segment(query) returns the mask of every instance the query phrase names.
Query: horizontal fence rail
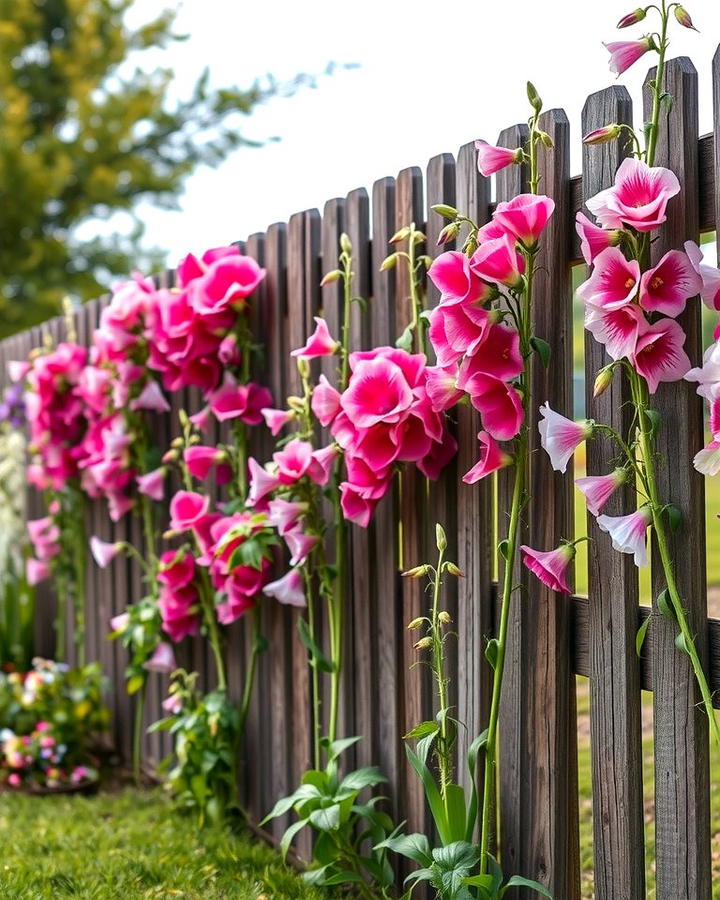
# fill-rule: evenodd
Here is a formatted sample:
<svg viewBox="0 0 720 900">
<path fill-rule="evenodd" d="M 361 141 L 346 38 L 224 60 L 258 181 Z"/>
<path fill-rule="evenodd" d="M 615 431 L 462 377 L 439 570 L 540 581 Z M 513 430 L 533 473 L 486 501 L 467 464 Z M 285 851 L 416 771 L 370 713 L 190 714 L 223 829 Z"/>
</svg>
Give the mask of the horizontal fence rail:
<svg viewBox="0 0 720 900">
<path fill-rule="evenodd" d="M 637 900 L 645 895 L 641 690 L 654 691 L 657 894 L 658 900 L 705 900 L 711 896 L 707 725 L 699 709 L 688 662 L 673 645 L 674 630 L 657 609 L 640 606 L 637 570 L 629 557 L 615 553 L 589 517 L 589 598 L 557 596 L 518 571 L 523 588 L 513 608 L 501 728 L 501 793 L 503 832 L 498 838 L 506 871 L 542 880 L 559 900 L 579 899 L 576 674 L 589 677 L 595 896 L 600 900 Z M 416 471 L 405 470 L 380 505 L 369 529 L 350 528 L 345 679 L 341 691 L 341 732 L 364 736 L 351 762 L 380 765 L 389 778 L 388 792 L 393 814 L 414 830 L 430 827 L 421 787 L 406 766 L 401 735 L 432 712 L 432 689 L 424 669 L 410 669 L 416 657 L 405 623 L 425 611 L 426 598 L 418 582 L 400 578 L 401 571 L 430 557 L 436 520 L 445 526 L 449 555 L 465 573 L 446 601 L 459 635 L 452 656 L 452 701 L 471 738 L 486 726 L 490 677 L 482 649 L 496 626 L 495 543 L 504 534 L 505 475 L 467 487 L 459 478 L 477 460 L 478 413 L 459 408 L 453 425 L 459 455 L 437 482 L 429 484 Z M 341 299 L 337 285 L 320 286 L 321 273 L 336 267 L 339 235 L 349 233 L 355 253 L 355 293 L 368 298 L 369 313 L 354 312 L 351 335 L 355 349 L 394 343 L 409 313 L 404 271 L 379 272 L 392 232 L 413 220 L 428 236 L 426 252 L 435 256 L 442 221 L 430 208 L 438 201 L 455 205 L 481 224 L 492 216 L 491 181 L 478 173 L 472 143 L 432 159 L 424 170 L 412 167 L 327 203 L 323 210 L 303 210 L 240 243 L 268 272 L 254 305 L 254 329 L 266 353 L 254 376 L 271 388 L 277 406 L 298 389 L 298 375 L 287 353 L 304 343 L 315 315 L 322 311 L 336 333 Z M 610 184 L 624 153 L 616 144 L 583 148 L 583 174 L 570 177 L 571 128 L 563 110 L 550 110 L 541 123 L 556 145 L 542 168 L 542 187 L 557 203 L 543 250 L 536 305 L 536 331 L 554 344 L 550 367 L 536 373 L 535 396 L 572 416 L 573 304 L 570 267 L 582 262 L 573 218 L 589 197 Z M 298 611 L 262 600 L 262 625 L 270 650 L 262 656 L 243 755 L 244 794 L 252 816 L 263 817 L 277 798 L 291 790 L 310 763 L 309 677 L 305 650 L 296 636 Z M 703 443 L 702 408 L 691 384 L 665 385 L 656 397 L 668 426 L 661 433 L 661 452 L 673 465 L 665 468 L 663 491 L 685 514 L 674 548 L 688 612 L 720 707 L 720 620 L 707 618 L 703 480 L 692 468 L 692 455 Z M 683 186 L 654 254 L 715 229 L 720 211 L 720 53 L 714 61 L 715 133 L 697 138 L 697 73 L 686 58 L 669 62 L 666 77 L 676 103 L 666 113 L 658 161 L 675 169 Z M 88 568 L 87 656 L 100 661 L 114 688 L 111 700 L 118 748 L 129 755 L 133 704 L 123 691 L 124 649 L 107 638 L 109 619 L 144 594 L 139 570 L 132 560 L 116 559 L 107 570 Z M 572 479 L 552 472 L 542 453 L 532 454 L 533 505 L 522 540 L 544 549 L 573 534 Z M 593 376 L 604 363 L 603 348 L 588 339 L 584 348 L 588 415 L 622 427 L 627 399 L 616 384 L 601 398 L 592 399 Z M 587 98 L 582 117 L 583 130 L 633 119 L 631 97 L 617 85 Z M 56 343 L 65 336 L 65 321 L 57 319 L 0 343 L 0 384 L 7 384 L 6 362 L 24 358 L 49 335 Z M 131 514 L 113 525 L 100 501 L 89 504 L 87 534 L 141 544 L 139 524 Z M 238 698 L 252 637 L 241 620 L 228 631 L 228 668 L 231 691 Z M 197 389 L 173 395 L 171 412 L 157 417 L 154 435 L 162 449 L 178 434 L 178 410 L 197 411 L 202 403 Z M 45 586 L 39 591 L 38 652 L 52 655 L 55 599 Z M 181 646 L 179 661 L 208 680 L 213 665 L 202 638 L 192 638 Z M 88 303 L 73 314 L 79 342 L 89 343 L 106 298 Z M 682 319 L 693 365 L 702 357 L 699 305 L 696 301 Z M 613 452 L 599 439 L 588 446 L 587 471 L 606 472 Z M 160 717 L 165 682 L 153 675 L 147 698 L 146 725 Z M 495 193 L 502 200 L 524 189 L 521 170 L 499 173 Z M 145 754 L 155 763 L 170 750 L 169 737 L 160 733 L 145 736 Z M 616 515 L 635 507 L 632 484 L 607 506 Z M 650 615 L 653 619 L 640 659 L 634 650 L 638 627 Z M 253 456 L 265 460 L 273 450 L 270 437 L 254 436 Z M 523 140 L 524 126 L 511 126 L 499 142 L 513 147 Z M 41 516 L 40 499 L 31 491 L 29 515 Z M 278 835 L 287 822 L 278 820 L 272 826 Z M 429 303 L 440 299 L 431 286 Z M 463 748 L 456 763 L 464 771 Z"/>
</svg>

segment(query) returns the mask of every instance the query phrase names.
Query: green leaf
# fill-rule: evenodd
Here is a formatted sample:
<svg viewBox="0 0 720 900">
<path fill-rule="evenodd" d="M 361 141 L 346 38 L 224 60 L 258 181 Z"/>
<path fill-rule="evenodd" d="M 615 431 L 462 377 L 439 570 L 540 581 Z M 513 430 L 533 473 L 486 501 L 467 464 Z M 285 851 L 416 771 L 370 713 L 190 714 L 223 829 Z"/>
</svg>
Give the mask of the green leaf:
<svg viewBox="0 0 720 900">
<path fill-rule="evenodd" d="M 431 734 L 435 734 L 438 730 L 438 726 L 436 722 L 432 721 L 425 721 L 417 725 L 402 738 L 406 740 L 413 738 L 419 739 L 427 736 Z"/>
<path fill-rule="evenodd" d="M 684 634 L 682 633 L 678 633 L 675 639 L 675 644 L 676 648 L 690 657 L 690 648 L 687 640 Z"/>
<path fill-rule="evenodd" d="M 308 823 L 307 819 L 302 819 L 297 822 L 293 823 L 285 832 L 282 837 L 279 848 L 281 856 L 284 859 L 287 855 L 290 845 L 296 834 L 300 832 Z"/>
<path fill-rule="evenodd" d="M 672 621 L 676 621 L 676 616 L 671 604 L 669 592 L 666 587 L 658 596 L 656 601 L 658 609 L 662 615 Z"/>
<path fill-rule="evenodd" d="M 326 749 L 330 762 L 336 761 L 345 751 L 355 744 L 362 740 L 362 736 L 354 736 L 347 738 L 338 740 L 331 742 L 326 738 L 321 741 L 322 746 Z"/>
<path fill-rule="evenodd" d="M 649 419 L 651 427 L 650 435 L 651 439 L 654 439 L 658 432 L 662 421 L 660 413 L 656 410 L 652 409 L 645 409 L 645 416 Z"/>
<path fill-rule="evenodd" d="M 415 833 L 408 835 L 401 835 L 388 838 L 375 846 L 373 850 L 386 849 L 410 859 L 424 866 L 430 865 L 432 861 L 431 852 L 428 839 L 425 834 Z"/>
<path fill-rule="evenodd" d="M 497 548 L 498 551 L 505 561 L 508 561 L 509 547 L 509 543 L 506 538 L 498 543 Z"/>
<path fill-rule="evenodd" d="M 465 790 L 459 785 L 450 783 L 446 787 L 446 803 L 448 823 L 453 840 L 463 842 L 466 840 L 466 819 Z"/>
<path fill-rule="evenodd" d="M 297 625 L 299 636 L 301 641 L 308 651 L 310 656 L 310 665 L 321 671 L 332 672 L 334 667 L 324 654 L 311 635 L 307 621 L 302 617 L 298 619 Z"/>
<path fill-rule="evenodd" d="M 396 340 L 395 345 L 398 349 L 402 349 L 409 353 L 412 349 L 413 337 L 413 328 L 409 324 L 404 330 L 399 338 Z"/>
<path fill-rule="evenodd" d="M 485 657 L 493 670 L 495 670 L 497 662 L 499 647 L 499 643 L 497 639 L 491 638 L 487 643 L 484 653 Z"/>
<path fill-rule="evenodd" d="M 636 636 L 636 653 L 638 657 L 641 657 L 642 649 L 652 617 L 648 616 L 641 625 Z"/>
<path fill-rule="evenodd" d="M 413 768 L 421 779 L 429 806 L 441 840 L 444 844 L 451 843 L 450 830 L 438 787 L 427 765 L 414 753 L 410 747 L 405 744 L 406 754 Z"/>
<path fill-rule="evenodd" d="M 269 814 L 264 817 L 259 824 L 261 826 L 273 819 L 283 815 L 290 811 L 296 803 L 296 793 L 294 793 L 278 800 Z"/>
<path fill-rule="evenodd" d="M 673 533 L 677 531 L 682 523 L 683 516 L 682 515 L 682 510 L 674 504 L 668 504 L 665 509 L 667 516 L 670 529 Z"/>
<path fill-rule="evenodd" d="M 347 883 L 364 883 L 364 880 L 359 873 L 351 870 L 347 870 L 335 874 L 323 880 L 322 884 L 327 887 L 341 885 Z"/>
<path fill-rule="evenodd" d="M 335 831 L 340 827 L 341 812 L 339 803 L 332 806 L 315 810 L 309 815 L 309 821 L 312 826 L 321 831 Z"/>
<path fill-rule="evenodd" d="M 534 336 L 531 339 L 530 343 L 533 349 L 538 355 L 544 367 L 547 368 L 550 361 L 552 352 L 550 344 L 541 338 Z"/>
<path fill-rule="evenodd" d="M 374 766 L 360 768 L 347 774 L 343 779 L 339 787 L 339 791 L 359 791 L 366 787 L 371 787 L 381 783 L 386 783 L 387 780 L 378 767 Z"/>
<path fill-rule="evenodd" d="M 501 890 L 500 897 L 503 897 L 507 890 L 513 887 L 528 887 L 549 900 L 553 900 L 552 895 L 546 887 L 537 882 L 518 875 L 515 875 L 508 879 L 508 880 Z"/>
</svg>

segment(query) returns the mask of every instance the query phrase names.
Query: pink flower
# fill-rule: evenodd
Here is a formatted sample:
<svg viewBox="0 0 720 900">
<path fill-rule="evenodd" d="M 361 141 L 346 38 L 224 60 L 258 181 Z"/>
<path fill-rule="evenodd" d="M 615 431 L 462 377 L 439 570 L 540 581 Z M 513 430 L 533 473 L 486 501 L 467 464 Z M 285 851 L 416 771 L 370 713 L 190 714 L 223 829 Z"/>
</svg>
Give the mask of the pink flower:
<svg viewBox="0 0 720 900">
<path fill-rule="evenodd" d="M 548 455 L 553 469 L 565 473 L 569 461 L 581 443 L 593 437 L 594 425 L 589 419 L 581 422 L 575 422 L 553 411 L 546 402 L 539 410 L 542 418 L 538 425 L 541 438 L 541 445 Z"/>
<path fill-rule="evenodd" d="M 161 642 L 157 646 L 151 658 L 142 666 L 148 671 L 160 673 L 168 673 L 174 671 L 177 667 L 177 665 L 171 645 L 165 642 Z"/>
<path fill-rule="evenodd" d="M 376 504 L 374 499 L 363 496 L 363 491 L 358 489 L 348 482 L 344 482 L 340 485 L 341 501 L 341 505 L 344 517 L 349 521 L 354 523 L 363 528 L 367 528 Z"/>
<path fill-rule="evenodd" d="M 211 446 L 194 445 L 186 448 L 183 453 L 183 458 L 191 475 L 198 480 L 205 480 L 215 466 L 216 468 L 216 482 L 221 485 L 229 483 L 232 477 L 232 470 L 223 451 Z"/>
<path fill-rule="evenodd" d="M 170 528 L 175 531 L 183 532 L 190 529 L 207 514 L 209 507 L 209 498 L 198 493 L 181 490 L 176 493 L 170 502 Z"/>
<path fill-rule="evenodd" d="M 324 485 L 328 482 L 333 464 L 340 451 L 337 445 L 333 443 L 313 452 L 313 462 L 308 472 L 313 481 L 320 485 Z"/>
<path fill-rule="evenodd" d="M 691 363 L 683 348 L 686 336 L 680 325 L 672 319 L 663 318 L 641 330 L 631 361 L 638 373 L 644 377 L 647 382 L 650 393 L 655 393 L 660 382 L 672 382 L 683 378 L 691 368 Z"/>
<path fill-rule="evenodd" d="M 697 393 L 710 402 L 720 397 L 720 343 L 715 342 L 705 351 L 702 367 L 691 368 L 684 376 L 685 380 L 698 383 Z"/>
<path fill-rule="evenodd" d="M 332 422 L 340 409 L 340 394 L 329 382 L 325 376 L 321 374 L 318 383 L 313 390 L 311 402 L 312 409 L 314 414 L 322 425 L 326 427 Z"/>
<path fill-rule="evenodd" d="M 594 225 L 581 211 L 576 214 L 576 230 L 581 240 L 581 250 L 583 257 L 588 265 L 592 264 L 597 256 L 604 250 L 619 245 L 621 231 L 617 230 L 610 230 Z"/>
<path fill-rule="evenodd" d="M 639 300 L 640 304 L 645 310 L 663 313 L 674 318 L 683 312 L 688 299 L 699 294 L 702 288 L 702 279 L 696 271 L 687 255 L 681 251 L 671 250 L 665 254 L 656 266 L 644 273 L 641 280 Z"/>
<path fill-rule="evenodd" d="M 645 326 L 645 319 L 642 312 L 638 306 L 634 304 L 627 305 L 615 310 L 603 309 L 587 304 L 585 315 L 585 327 L 594 336 L 595 340 L 604 345 L 608 354 L 612 359 L 617 360 L 630 357 L 635 349 L 640 328 Z"/>
<path fill-rule="evenodd" d="M 292 555 L 290 561 L 290 566 L 297 566 L 303 564 L 312 550 L 318 543 L 320 539 L 315 535 L 309 535 L 304 532 L 301 525 L 297 525 L 284 534 L 285 541 L 289 550 Z"/>
<path fill-rule="evenodd" d="M 611 536 L 613 548 L 620 552 L 634 554 L 635 566 L 643 567 L 648 565 L 646 546 L 646 530 L 652 519 L 652 514 L 646 506 L 629 515 L 614 517 L 604 515 L 597 518 L 598 526 Z"/>
<path fill-rule="evenodd" d="M 652 41 L 650 37 L 645 37 L 640 40 L 634 41 L 618 41 L 605 44 L 611 55 L 610 66 L 610 70 L 618 76 L 623 73 L 652 48 Z"/>
<path fill-rule="evenodd" d="M 103 541 L 95 536 L 90 537 L 90 547 L 92 555 L 97 565 L 101 568 L 107 567 L 117 554 L 123 550 L 123 542 L 116 542 L 112 543 Z"/>
<path fill-rule="evenodd" d="M 442 298 L 441 302 L 459 303 L 469 303 L 477 300 L 484 302 L 490 298 L 492 289 L 472 272 L 468 257 L 463 253 L 456 251 L 446 251 L 438 256 L 432 263 L 428 271 L 428 276 L 441 294 Z"/>
<path fill-rule="evenodd" d="M 202 265 L 191 255 L 181 262 L 178 272 L 182 283 L 189 285 L 193 308 L 202 315 L 221 312 L 231 305 L 242 309 L 246 298 L 252 294 L 265 276 L 265 272 L 252 257 L 242 256 L 234 246 L 208 251 L 203 255 Z"/>
<path fill-rule="evenodd" d="M 458 370 L 457 365 L 429 367 L 426 370 L 426 391 L 433 409 L 438 412 L 444 411 L 454 406 L 463 396 L 463 391 L 457 387 Z"/>
<path fill-rule="evenodd" d="M 198 429 L 203 432 L 207 430 L 209 426 L 211 418 L 211 411 L 209 406 L 205 406 L 201 410 L 189 417 L 189 421 Z"/>
<path fill-rule="evenodd" d="M 166 468 L 162 466 L 144 475 L 135 477 L 139 492 L 157 501 L 163 500 L 165 492 L 164 484 L 166 475 Z"/>
<path fill-rule="evenodd" d="M 473 406 L 480 411 L 484 429 L 494 438 L 501 441 L 510 440 L 518 434 L 524 417 L 521 397 L 517 390 L 511 385 L 491 375 L 477 372 L 468 380 L 467 389 Z"/>
<path fill-rule="evenodd" d="M 266 596 L 273 597 L 280 603 L 287 605 L 304 608 L 307 604 L 305 596 L 303 578 L 299 569 L 293 567 L 286 575 L 279 579 L 266 585 L 263 590 Z"/>
<path fill-rule="evenodd" d="M 273 459 L 278 468 L 278 478 L 280 483 L 286 485 L 294 484 L 297 480 L 307 473 L 313 461 L 313 452 L 312 445 L 306 441 L 295 439 L 287 444 L 282 450 L 273 454 Z"/>
<path fill-rule="evenodd" d="M 161 705 L 164 711 L 171 715 L 178 715 L 182 709 L 182 700 L 178 693 L 173 693 L 163 700 Z"/>
<path fill-rule="evenodd" d="M 224 366 L 235 366 L 240 364 L 241 360 L 241 355 L 237 337 L 234 333 L 230 333 L 223 339 L 218 348 L 218 357 Z"/>
<path fill-rule="evenodd" d="M 272 526 L 276 528 L 281 536 L 284 536 L 288 531 L 294 527 L 298 520 L 307 510 L 307 503 L 301 502 L 291 502 L 281 499 L 276 499 L 269 502 L 269 521 Z"/>
<path fill-rule="evenodd" d="M 348 387 L 341 397 L 341 405 L 352 423 L 359 428 L 368 428 L 380 422 L 396 422 L 414 401 L 412 390 L 401 368 L 386 357 L 379 356 L 373 359 L 361 360 L 355 367 Z"/>
<path fill-rule="evenodd" d="M 26 561 L 26 577 L 29 585 L 34 586 L 50 577 L 50 568 L 48 564 L 39 560 L 29 557 Z"/>
<path fill-rule="evenodd" d="M 483 176 L 487 177 L 513 164 L 518 163 L 522 160 L 522 150 L 518 149 L 514 150 L 507 148 L 493 146 L 482 140 L 479 140 L 474 143 L 478 154 L 478 170 Z"/>
<path fill-rule="evenodd" d="M 631 158 L 626 158 L 619 167 L 615 177 L 614 186 L 603 191 L 587 201 L 588 208 L 595 216 L 601 225 L 608 228 L 619 228 L 626 224 L 642 232 L 650 231 L 665 222 L 667 204 L 672 197 L 679 193 L 680 187 L 679 181 L 673 172 L 663 167 L 650 167 L 644 162 Z"/>
<path fill-rule="evenodd" d="M 284 426 L 294 418 L 294 413 L 289 410 L 282 410 L 270 408 L 265 408 L 260 411 L 267 426 L 270 430 L 272 435 L 276 436 Z"/>
<path fill-rule="evenodd" d="M 20 787 L 22 783 L 22 779 L 19 773 L 15 772 L 11 772 L 7 778 L 7 782 L 10 787 L 16 788 Z"/>
<path fill-rule="evenodd" d="M 325 319 L 318 317 L 313 317 L 316 324 L 316 328 L 303 347 L 293 350 L 290 355 L 295 358 L 307 360 L 325 356 L 332 355 L 337 352 L 339 345 L 331 336 Z"/>
<path fill-rule="evenodd" d="M 190 553 L 183 551 L 167 550 L 160 556 L 157 578 L 160 583 L 176 590 L 190 584 L 195 577 L 196 565 L 194 557 Z"/>
<path fill-rule="evenodd" d="M 571 594 L 571 589 L 567 582 L 568 570 L 576 554 L 575 545 L 563 544 L 554 550 L 545 552 L 535 550 L 525 545 L 520 547 L 523 557 L 523 563 L 539 580 L 553 591 Z"/>
<path fill-rule="evenodd" d="M 193 584 L 189 584 L 183 587 L 173 588 L 165 585 L 161 588 L 158 606 L 163 624 L 163 629 L 173 642 L 180 642 L 184 637 L 197 633 L 200 625 L 199 604 L 199 596 Z"/>
<path fill-rule="evenodd" d="M 552 199 L 543 195 L 527 194 L 519 194 L 509 201 L 498 202 L 494 216 L 495 221 L 528 249 L 534 247 L 554 210 L 555 205 Z"/>
<path fill-rule="evenodd" d="M 10 360 L 7 364 L 7 369 L 10 380 L 14 382 L 18 382 L 24 379 L 32 367 L 31 363 L 26 361 Z"/>
<path fill-rule="evenodd" d="M 262 409 L 267 408 L 272 402 L 272 395 L 267 388 L 251 383 L 245 385 L 237 384 L 231 379 L 227 378 L 225 384 L 210 394 L 210 408 L 219 422 L 239 418 L 248 425 L 257 425 L 263 421 Z"/>
<path fill-rule="evenodd" d="M 452 305 L 441 303 L 429 315 L 430 326 L 428 335 L 436 354 L 438 365 L 445 367 L 455 365 L 464 354 L 473 354 L 485 338 L 488 328 L 497 320 L 497 312 L 465 304 Z"/>
<path fill-rule="evenodd" d="M 694 466 L 697 471 L 706 476 L 714 476 L 720 474 L 720 440 L 713 439 L 701 450 L 694 456 Z"/>
<path fill-rule="evenodd" d="M 615 310 L 627 305 L 631 302 L 637 291 L 641 276 L 639 263 L 635 260 L 627 260 L 619 248 L 609 247 L 599 253 L 595 260 L 594 270 L 591 275 L 577 290 L 578 295 L 588 304 L 608 310 Z"/>
<path fill-rule="evenodd" d="M 156 412 L 166 412 L 170 411 L 170 406 L 165 397 L 159 384 L 155 380 L 150 380 L 146 384 L 137 398 L 131 401 L 130 406 L 131 410 L 150 410 Z"/>
<path fill-rule="evenodd" d="M 612 473 L 600 476 L 587 476 L 575 480 L 575 484 L 585 497 L 588 510 L 597 517 L 607 501 L 617 488 L 627 480 L 627 472 L 622 468 L 616 468 Z"/>
<path fill-rule="evenodd" d="M 280 486 L 281 482 L 277 476 L 269 472 L 258 463 L 254 458 L 250 457 L 248 461 L 248 467 L 250 478 L 250 488 L 247 502 L 249 506 L 254 506 L 275 489 Z"/>
<path fill-rule="evenodd" d="M 720 270 L 713 266 L 704 263 L 702 250 L 695 242 L 687 241 L 684 246 L 687 255 L 695 270 L 701 278 L 702 284 L 700 295 L 704 303 L 711 309 L 720 311 Z"/>
<path fill-rule="evenodd" d="M 513 460 L 511 456 L 503 451 L 487 432 L 481 431 L 477 435 L 480 442 L 480 459 L 462 478 L 464 483 L 473 484 L 496 471 L 511 464 Z"/>
<path fill-rule="evenodd" d="M 471 355 L 466 357 L 459 369 L 458 387 L 471 394 L 476 393 L 471 384 L 473 377 L 479 373 L 493 376 L 504 381 L 508 381 L 524 372 L 524 363 L 520 349 L 520 340 L 517 331 L 503 324 L 496 324 L 488 328 L 484 339 Z"/>
<path fill-rule="evenodd" d="M 110 627 L 112 632 L 124 633 L 128 626 L 130 621 L 130 615 L 126 612 L 115 616 L 110 619 Z"/>
<path fill-rule="evenodd" d="M 506 233 L 503 237 L 488 241 L 480 245 L 471 258 L 470 265 L 474 273 L 484 280 L 517 289 L 522 283 L 522 274 L 525 265 L 522 256 L 517 252 L 513 238 Z"/>
</svg>

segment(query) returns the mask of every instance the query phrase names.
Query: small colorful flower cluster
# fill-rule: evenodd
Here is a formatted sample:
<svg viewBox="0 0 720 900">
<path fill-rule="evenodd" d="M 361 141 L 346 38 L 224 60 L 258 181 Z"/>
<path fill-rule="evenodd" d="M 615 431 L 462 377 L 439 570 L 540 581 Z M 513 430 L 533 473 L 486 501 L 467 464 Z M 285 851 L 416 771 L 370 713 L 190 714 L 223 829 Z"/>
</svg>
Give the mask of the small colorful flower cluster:
<svg viewBox="0 0 720 900">
<path fill-rule="evenodd" d="M 29 584 L 34 585 L 50 577 L 52 560 L 56 558 L 61 552 L 60 539 L 60 529 L 52 514 L 58 512 L 58 501 L 53 501 L 50 506 L 50 515 L 34 520 L 27 520 L 27 530 L 34 552 L 34 557 L 29 557 L 26 561 L 26 576 Z"/>
<path fill-rule="evenodd" d="M 0 729 L 0 782 L 14 789 L 28 786 L 52 788 L 67 784 L 79 784 L 97 779 L 97 771 L 86 765 L 67 766 L 67 747 L 57 741 L 48 722 L 38 721 L 30 734 L 18 735 L 8 728 Z"/>
<path fill-rule="evenodd" d="M 481 459 L 462 479 L 467 483 L 473 483 L 510 462 L 510 456 L 501 450 L 496 442 L 512 440 L 519 433 L 524 417 L 522 396 L 514 381 L 526 370 L 518 331 L 505 323 L 507 311 L 490 305 L 500 297 L 518 296 L 524 289 L 525 258 L 521 250 L 533 250 L 554 209 L 551 198 L 530 194 L 523 194 L 498 205 L 491 222 L 479 229 L 477 236 L 478 247 L 471 256 L 455 251 L 444 252 L 434 261 L 428 274 L 441 294 L 439 305 L 431 312 L 429 336 L 437 357 L 437 365 L 427 371 L 427 393 L 435 411 L 450 409 L 465 393 L 481 414 L 483 429 L 478 436 L 481 447 Z M 515 151 L 489 157 L 490 151 L 504 151 L 479 142 L 479 166 L 485 175 L 518 161 Z"/>
<path fill-rule="evenodd" d="M 20 428 L 26 423 L 26 415 L 24 395 L 24 389 L 22 383 L 13 383 L 5 391 L 0 406 L 0 424 L 7 424 L 14 428 Z"/>
</svg>

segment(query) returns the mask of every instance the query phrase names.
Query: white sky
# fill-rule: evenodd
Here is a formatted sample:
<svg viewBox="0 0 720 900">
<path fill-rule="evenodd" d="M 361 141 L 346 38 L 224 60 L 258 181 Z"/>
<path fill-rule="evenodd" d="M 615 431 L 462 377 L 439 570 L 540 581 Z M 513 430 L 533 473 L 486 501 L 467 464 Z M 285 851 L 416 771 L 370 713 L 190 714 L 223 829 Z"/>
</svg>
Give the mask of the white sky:
<svg viewBox="0 0 720 900">
<path fill-rule="evenodd" d="M 245 134 L 257 140 L 277 135 L 281 140 L 258 149 L 240 149 L 218 169 L 202 169 L 192 176 L 181 199 L 182 212 L 166 212 L 143 207 L 148 244 L 169 248 L 171 265 L 183 253 L 240 239 L 296 212 L 322 203 L 412 164 L 424 167 L 429 157 L 480 137 L 493 142 L 502 128 L 527 118 L 526 79 L 534 81 L 547 107 L 564 106 L 572 124 L 573 172 L 579 172 L 579 116 L 586 95 L 613 83 L 602 41 L 641 37 L 648 21 L 619 33 L 614 28 L 618 19 L 637 5 L 637 0 L 479 0 L 452 3 L 421 0 L 398 3 L 386 0 L 185 0 L 177 26 L 191 38 L 152 58 L 152 62 L 175 68 L 178 92 L 188 91 L 204 66 L 208 65 L 214 85 L 247 85 L 257 76 L 270 72 L 281 80 L 300 72 L 321 72 L 329 60 L 360 66 L 322 79 L 317 90 L 304 90 L 292 99 L 272 101 L 244 123 Z M 720 39 L 720 5 L 717 0 L 686 0 L 700 34 L 674 26 L 671 56 L 689 54 L 700 72 L 700 133 L 712 130 L 710 64 Z M 649 55 L 621 78 L 640 109 L 640 86 L 654 55 Z M 144 20 L 164 5 L 160 0 L 137 0 L 134 16 Z"/>
</svg>

